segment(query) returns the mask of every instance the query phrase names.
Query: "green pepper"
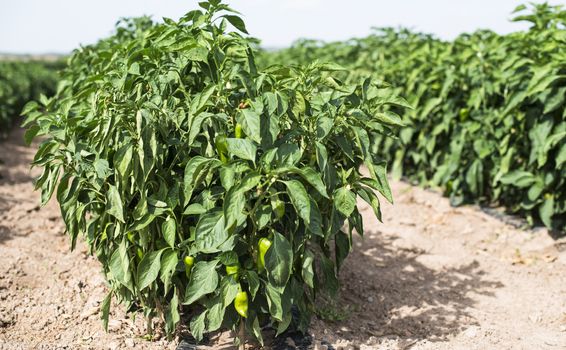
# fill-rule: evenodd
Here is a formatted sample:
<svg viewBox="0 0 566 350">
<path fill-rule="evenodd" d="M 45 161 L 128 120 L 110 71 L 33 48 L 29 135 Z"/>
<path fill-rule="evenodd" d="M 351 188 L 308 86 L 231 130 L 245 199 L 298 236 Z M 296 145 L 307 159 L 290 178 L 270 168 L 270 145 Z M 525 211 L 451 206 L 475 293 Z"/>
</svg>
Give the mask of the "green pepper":
<svg viewBox="0 0 566 350">
<path fill-rule="evenodd" d="M 236 122 L 235 129 L 235 137 L 238 138 L 242 138 L 243 136 L 243 132 L 241 124 L 237 123 Z"/>
<path fill-rule="evenodd" d="M 314 166 L 315 165 L 317 161 L 317 157 L 316 152 L 312 152 L 314 153 L 311 153 L 310 157 L 310 161 L 309 162 L 310 166 Z"/>
<path fill-rule="evenodd" d="M 267 251 L 268 251 L 272 244 L 272 243 L 269 239 L 265 238 L 261 238 L 258 243 L 258 249 L 259 253 L 258 260 L 258 268 L 261 272 L 265 267 L 265 255 Z"/>
<path fill-rule="evenodd" d="M 227 141 L 226 135 L 222 134 L 219 135 L 215 137 L 215 145 L 221 161 L 225 164 L 228 160 L 227 156 L 228 152 Z"/>
<path fill-rule="evenodd" d="M 467 108 L 461 108 L 459 112 L 460 120 L 460 121 L 464 121 L 468 118 L 469 114 L 469 109 Z"/>
<path fill-rule="evenodd" d="M 191 271 L 194 264 L 194 257 L 190 256 L 185 256 L 184 261 L 187 276 L 189 275 Z"/>
<path fill-rule="evenodd" d="M 238 278 L 240 267 L 239 265 L 228 265 L 224 268 L 226 269 L 226 273 L 228 276 L 232 276 L 236 279 Z"/>
<path fill-rule="evenodd" d="M 285 203 L 279 199 L 275 201 L 274 208 L 273 208 L 275 212 L 277 218 L 280 219 L 285 215 Z"/>
<path fill-rule="evenodd" d="M 234 303 L 235 308 L 239 315 L 245 318 L 247 317 L 248 313 L 248 297 L 246 292 L 244 291 L 240 291 L 236 296 Z"/>
</svg>

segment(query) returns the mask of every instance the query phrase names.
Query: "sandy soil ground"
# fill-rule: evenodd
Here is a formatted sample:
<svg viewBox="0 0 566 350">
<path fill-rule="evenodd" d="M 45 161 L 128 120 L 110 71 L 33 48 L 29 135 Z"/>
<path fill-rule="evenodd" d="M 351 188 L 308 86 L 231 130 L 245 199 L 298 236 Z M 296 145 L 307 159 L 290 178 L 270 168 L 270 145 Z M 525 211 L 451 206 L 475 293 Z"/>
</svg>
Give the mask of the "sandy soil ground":
<svg viewBox="0 0 566 350">
<path fill-rule="evenodd" d="M 312 349 L 566 349 L 566 240 L 553 240 L 544 229 L 519 229 L 487 214 L 475 206 L 452 208 L 441 195 L 399 182 L 392 182 L 396 205 L 383 205 L 384 224 L 377 222 L 368 207 L 361 203 L 366 221 L 365 239 L 356 239 L 355 249 L 341 271 L 342 289 L 338 300 L 321 306 L 325 314 L 334 321 L 315 319 L 311 327 Z M 175 349 L 178 340 L 149 342 L 143 339 L 144 325 L 141 318 L 133 320 L 118 307 L 113 307 L 109 334 L 103 331 L 98 312 L 106 288 L 98 262 L 88 255 L 83 244 L 71 253 L 56 202 L 40 209 L 38 195 L 33 190 L 32 179 L 38 172 L 28 170 L 35 149 L 22 146 L 22 130 L 16 130 L 7 141 L 0 143 L 1 174 L 0 185 L 0 349 Z M 209 348 L 230 348 L 228 333 L 213 336 Z"/>
</svg>

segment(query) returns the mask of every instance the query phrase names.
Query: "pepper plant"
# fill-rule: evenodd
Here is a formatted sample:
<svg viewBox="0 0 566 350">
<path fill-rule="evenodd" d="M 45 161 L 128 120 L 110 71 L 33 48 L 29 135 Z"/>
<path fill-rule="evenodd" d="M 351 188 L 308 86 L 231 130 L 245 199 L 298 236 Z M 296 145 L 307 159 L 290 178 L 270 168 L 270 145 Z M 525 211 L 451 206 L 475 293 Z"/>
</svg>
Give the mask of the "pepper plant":
<svg viewBox="0 0 566 350">
<path fill-rule="evenodd" d="M 380 218 L 379 201 L 375 191 L 392 201 L 384 162 L 370 151 L 379 135 L 391 134 L 402 118 L 393 111 L 409 106 L 384 83 L 366 79 L 347 85 L 335 77 L 343 68 L 334 64 L 316 62 L 305 66 L 274 66 L 261 70 L 256 67 L 252 40 L 242 36 L 247 30 L 238 14 L 219 1 L 210 0 L 176 21 L 166 18 L 162 24 L 150 24 L 146 18 L 122 22 L 115 36 L 73 53 L 56 97 L 26 106 L 28 134 L 45 136 L 32 164 L 44 169 L 36 183 L 45 204 L 55 191 L 73 248 L 81 235 L 102 264 L 111 289 L 102 306 L 103 318 L 107 323 L 112 299 L 126 305 L 127 310 L 141 310 L 147 318 L 162 317 L 168 335 L 174 332 L 181 318 L 181 311 L 191 317 L 189 328 L 197 339 L 220 328 L 245 329 L 262 343 L 261 327 L 270 324 L 280 334 L 292 324 L 291 309 L 294 305 L 300 314 L 294 326 L 304 331 L 314 310 L 317 295 L 338 290 L 338 270 L 351 249 L 353 231 L 363 234 L 363 219 L 355 204 L 358 197 L 366 201 Z M 367 166 L 367 177 L 359 168 Z"/>
</svg>

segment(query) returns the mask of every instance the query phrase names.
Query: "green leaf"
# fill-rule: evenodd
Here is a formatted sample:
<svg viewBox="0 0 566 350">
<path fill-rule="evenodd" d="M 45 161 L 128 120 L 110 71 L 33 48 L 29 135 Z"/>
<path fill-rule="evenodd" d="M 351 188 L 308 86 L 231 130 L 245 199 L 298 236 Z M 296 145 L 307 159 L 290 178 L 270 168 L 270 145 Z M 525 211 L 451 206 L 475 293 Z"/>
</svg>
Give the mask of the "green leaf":
<svg viewBox="0 0 566 350">
<path fill-rule="evenodd" d="M 170 216 L 168 216 L 166 220 L 163 222 L 162 227 L 162 232 L 165 240 L 171 248 L 175 246 L 176 234 L 176 223 L 174 218 Z"/>
<path fill-rule="evenodd" d="M 287 283 L 291 274 L 293 261 L 293 253 L 291 245 L 284 236 L 277 232 L 274 232 L 272 245 L 265 255 L 265 264 L 268 275 L 269 282 L 274 286 L 282 289 Z"/>
<path fill-rule="evenodd" d="M 134 75 L 140 75 L 140 67 L 139 63 L 135 62 L 131 64 L 128 70 L 128 73 Z"/>
<path fill-rule="evenodd" d="M 146 288 L 157 279 L 160 269 L 161 265 L 160 260 L 163 249 L 158 251 L 154 251 L 147 254 L 143 257 L 138 266 L 137 273 L 137 286 L 140 291 Z"/>
<path fill-rule="evenodd" d="M 280 321 L 283 319 L 283 309 L 281 297 L 281 293 L 279 292 L 279 288 L 275 288 L 269 284 L 267 284 L 265 290 L 269 308 L 269 312 L 274 319 Z"/>
<path fill-rule="evenodd" d="M 227 19 L 230 24 L 231 24 L 237 29 L 242 32 L 246 34 L 248 34 L 244 21 L 238 16 L 232 15 L 224 15 L 223 17 Z"/>
<path fill-rule="evenodd" d="M 193 190 L 202 182 L 210 169 L 220 166 L 221 162 L 216 159 L 203 157 L 201 156 L 198 156 L 191 158 L 185 167 L 184 178 L 183 184 L 184 184 L 185 201 L 184 205 L 188 204 L 191 198 Z"/>
<path fill-rule="evenodd" d="M 180 319 L 179 308 L 179 304 L 178 297 L 176 289 L 171 299 L 165 315 L 166 323 L 165 321 L 166 328 L 166 332 L 169 334 L 173 333 L 176 329 L 176 325 L 179 323 Z"/>
<path fill-rule="evenodd" d="M 335 236 L 335 254 L 336 264 L 337 270 L 339 270 L 345 259 L 351 250 L 351 242 L 349 237 L 345 232 L 339 231 Z"/>
<path fill-rule="evenodd" d="M 303 257 L 301 274 L 303 279 L 307 285 L 311 288 L 314 288 L 314 270 L 313 266 L 314 258 L 314 254 L 309 250 L 305 250 Z"/>
<path fill-rule="evenodd" d="M 107 193 L 106 209 L 107 213 L 113 216 L 118 220 L 123 223 L 125 223 L 124 219 L 122 201 L 119 193 L 115 186 L 109 184 L 109 189 Z"/>
<path fill-rule="evenodd" d="M 244 192 L 237 189 L 237 187 L 233 187 L 228 192 L 225 198 L 223 206 L 224 215 L 226 222 L 225 224 L 226 230 L 230 230 L 239 222 L 244 221 L 246 216 L 243 212 L 246 202 L 246 198 Z"/>
<path fill-rule="evenodd" d="M 319 209 L 318 206 L 315 201 L 311 198 L 310 201 L 310 215 L 308 223 L 308 230 L 316 235 L 323 237 L 324 235 L 322 228 L 322 217 Z"/>
<path fill-rule="evenodd" d="M 195 241 L 196 245 L 195 247 L 200 252 L 209 254 L 219 252 L 220 250 L 220 246 L 227 240 L 229 236 L 228 232 L 225 228 L 225 221 L 223 211 L 219 209 L 216 209 L 201 216 L 197 224 L 196 229 Z"/>
<path fill-rule="evenodd" d="M 239 291 L 239 283 L 231 276 L 224 276 L 220 283 L 220 294 L 222 297 L 222 303 L 223 307 L 229 306 L 234 300 Z"/>
<path fill-rule="evenodd" d="M 225 313 L 225 307 L 222 300 L 221 296 L 216 296 L 207 303 L 207 317 L 206 317 L 208 325 L 205 329 L 209 332 L 217 331 L 222 325 Z"/>
<path fill-rule="evenodd" d="M 533 76 L 527 88 L 527 94 L 530 96 L 541 92 L 547 88 L 551 84 L 557 80 L 566 78 L 566 76 L 554 74 L 555 69 L 553 64 L 547 64 L 546 66 L 540 67 L 536 67 L 533 69 L 535 74 Z"/>
<path fill-rule="evenodd" d="M 508 185 L 514 186 L 519 188 L 523 188 L 531 186 L 532 184 L 536 182 L 536 178 L 532 173 L 525 171 L 517 170 L 504 175 L 501 178 L 501 183 Z"/>
<path fill-rule="evenodd" d="M 325 286 L 330 293 L 331 296 L 335 296 L 339 288 L 339 282 L 337 278 L 336 273 L 335 267 L 332 261 L 325 256 L 321 256 L 321 260 L 320 261 L 324 278 L 324 282 Z"/>
<path fill-rule="evenodd" d="M 310 202 L 310 198 L 307 193 L 305 188 L 299 181 L 295 180 L 288 181 L 284 181 L 287 188 L 287 194 L 289 195 L 290 199 L 298 214 L 307 224 L 310 222 L 311 209 Z"/>
<path fill-rule="evenodd" d="M 549 197 L 545 199 L 543 203 L 539 208 L 539 214 L 542 221 L 546 227 L 552 229 L 552 224 L 553 222 L 552 217 L 554 213 L 554 196 L 549 196 Z"/>
<path fill-rule="evenodd" d="M 361 187 L 355 191 L 364 201 L 368 203 L 373 210 L 375 215 L 378 220 L 382 221 L 382 216 L 380 208 L 380 204 L 379 200 L 377 196 L 372 190 L 362 187 Z"/>
<path fill-rule="evenodd" d="M 269 205 L 262 205 L 255 211 L 253 219 L 255 221 L 258 230 L 261 230 L 267 226 L 271 220 L 273 210 L 271 206 Z"/>
<path fill-rule="evenodd" d="M 198 203 L 193 203 L 186 207 L 183 213 L 183 215 L 200 215 L 206 213 L 207 210 L 206 209 L 202 204 Z"/>
<path fill-rule="evenodd" d="M 275 174 L 294 173 L 300 175 L 304 179 L 319 192 L 322 197 L 328 198 L 328 193 L 327 195 L 326 187 L 323 182 L 320 174 L 313 169 L 309 167 L 305 167 L 300 169 L 296 167 L 284 167 L 273 170 L 274 175 Z"/>
<path fill-rule="evenodd" d="M 261 143 L 260 117 L 256 112 L 250 109 L 241 109 L 238 119 L 239 122 L 242 126 L 245 135 L 258 144 Z"/>
<path fill-rule="evenodd" d="M 253 335 L 254 335 L 261 346 L 263 347 L 263 339 L 258 317 L 256 315 L 255 317 L 249 318 L 246 321 L 246 329 L 251 330 Z"/>
<path fill-rule="evenodd" d="M 299 169 L 298 173 L 312 186 L 320 193 L 323 197 L 328 198 L 328 194 L 327 193 L 326 188 L 319 173 L 318 173 L 313 169 L 309 167 Z"/>
<path fill-rule="evenodd" d="M 248 270 L 247 272 L 246 270 L 246 275 L 249 287 L 250 295 L 251 295 L 251 299 L 254 300 L 258 291 L 260 287 L 260 280 L 258 274 L 254 271 Z"/>
<path fill-rule="evenodd" d="M 108 331 L 109 314 L 111 305 L 112 294 L 111 290 L 106 296 L 103 301 L 101 305 L 101 318 L 103 322 L 103 327 L 105 331 Z"/>
<path fill-rule="evenodd" d="M 235 156 L 242 159 L 249 160 L 255 163 L 257 148 L 255 144 L 251 141 L 247 139 L 229 138 L 227 140 L 228 147 L 228 151 Z"/>
<path fill-rule="evenodd" d="M 556 164 L 556 169 L 559 169 L 565 162 L 566 164 L 566 143 L 564 144 L 563 144 L 558 152 L 558 155 L 557 155 L 555 160 Z"/>
<path fill-rule="evenodd" d="M 178 256 L 176 251 L 172 249 L 165 249 L 162 254 L 160 270 L 160 278 L 164 285 L 165 293 L 168 293 L 171 282 L 172 277 L 175 271 L 177 265 L 179 261 Z"/>
<path fill-rule="evenodd" d="M 234 185 L 235 179 L 235 172 L 233 168 L 228 166 L 223 166 L 220 170 L 219 174 L 222 186 L 228 191 Z"/>
<path fill-rule="evenodd" d="M 318 67 L 323 71 L 327 71 L 331 72 L 336 71 L 343 71 L 347 70 L 346 68 L 341 65 L 338 64 L 333 62 L 324 62 L 326 63 L 319 64 Z"/>
<path fill-rule="evenodd" d="M 228 251 L 226 252 L 222 252 L 222 253 L 218 255 L 219 262 L 224 265 L 228 266 L 229 265 L 235 265 L 239 264 L 239 260 L 238 255 L 236 252 L 232 251 Z"/>
<path fill-rule="evenodd" d="M 196 340 L 200 342 L 203 338 L 204 333 L 206 328 L 205 323 L 207 312 L 208 311 L 203 311 L 198 315 L 192 318 L 190 322 L 190 330 L 192 335 Z"/>
<path fill-rule="evenodd" d="M 215 291 L 218 285 L 219 281 L 218 273 L 216 272 L 217 260 L 210 261 L 200 261 L 195 264 L 192 271 L 188 287 L 185 293 L 185 297 L 183 303 L 185 305 L 189 305 L 200 299 L 202 297 Z"/>
<path fill-rule="evenodd" d="M 31 144 L 33 140 L 40 130 L 40 127 L 37 125 L 31 125 L 26 131 L 24 135 L 24 140 L 27 146 L 31 145 Z"/>
<path fill-rule="evenodd" d="M 317 123 L 316 128 L 318 142 L 324 139 L 331 131 L 333 126 L 334 126 L 334 120 L 330 118 L 324 116 L 317 119 Z"/>
<path fill-rule="evenodd" d="M 206 63 L 207 62 L 209 50 L 207 50 L 207 48 L 199 46 L 192 48 L 186 52 L 186 54 L 187 58 L 193 61 L 205 62 Z"/>
<path fill-rule="evenodd" d="M 130 265 L 130 261 L 125 241 L 122 241 L 117 249 L 113 253 L 110 258 L 108 267 L 114 279 L 132 291 L 133 289 L 131 278 Z"/>
<path fill-rule="evenodd" d="M 527 7 L 525 4 L 520 4 L 522 5 L 517 6 L 513 11 L 512 13 L 514 14 L 515 13 L 520 12 L 528 8 Z"/>
<path fill-rule="evenodd" d="M 335 191 L 333 198 L 334 202 L 335 208 L 346 217 L 350 217 L 356 207 L 356 197 L 354 193 L 353 193 L 345 187 L 341 187 Z"/>
<path fill-rule="evenodd" d="M 385 112 L 380 112 L 375 114 L 374 118 L 378 121 L 389 125 L 398 126 L 405 126 L 400 116 L 397 114 L 393 112 L 389 111 L 383 111 Z"/>
<path fill-rule="evenodd" d="M 383 162 L 375 164 L 367 159 L 364 163 L 367 166 L 371 176 L 374 181 L 363 179 L 360 181 L 376 190 L 384 196 L 387 201 L 393 204 L 393 197 L 392 192 L 387 179 L 387 171 L 386 164 Z"/>
<path fill-rule="evenodd" d="M 132 167 L 133 147 L 130 142 L 119 149 L 116 153 L 113 160 L 115 168 L 122 177 L 126 177 L 129 176 Z"/>
<path fill-rule="evenodd" d="M 289 144 L 285 143 L 280 145 L 277 149 L 276 154 L 276 160 L 279 166 L 290 167 L 296 165 L 300 160 L 302 156 L 302 152 L 299 147 L 295 144 Z"/>
</svg>

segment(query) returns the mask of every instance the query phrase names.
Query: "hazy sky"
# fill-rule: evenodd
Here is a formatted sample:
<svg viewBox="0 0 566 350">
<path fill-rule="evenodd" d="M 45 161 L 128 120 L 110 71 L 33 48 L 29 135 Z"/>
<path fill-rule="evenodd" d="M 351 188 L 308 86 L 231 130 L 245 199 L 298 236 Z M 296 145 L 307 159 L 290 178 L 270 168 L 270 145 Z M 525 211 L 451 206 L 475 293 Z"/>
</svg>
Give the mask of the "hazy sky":
<svg viewBox="0 0 566 350">
<path fill-rule="evenodd" d="M 250 34 L 261 39 L 265 47 L 283 47 L 302 37 L 329 40 L 337 40 L 367 35 L 372 26 L 403 26 L 430 33 L 449 39 L 460 33 L 487 27 L 501 33 L 524 29 L 525 25 L 509 22 L 510 14 L 515 7 L 527 1 L 517 0 L 281 0 L 228 0 L 231 6 L 243 13 Z M 92 43 L 112 32 L 115 22 L 121 17 L 139 16 L 144 14 L 151 15 L 158 21 L 163 17 L 177 18 L 198 5 L 196 0 L 0 0 L 0 52 L 17 53 L 66 53 L 79 45 Z M 553 4 L 566 4 L 566 0 L 549 0 Z M 537 3 L 545 1 L 530 0 Z"/>
</svg>

